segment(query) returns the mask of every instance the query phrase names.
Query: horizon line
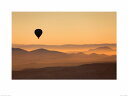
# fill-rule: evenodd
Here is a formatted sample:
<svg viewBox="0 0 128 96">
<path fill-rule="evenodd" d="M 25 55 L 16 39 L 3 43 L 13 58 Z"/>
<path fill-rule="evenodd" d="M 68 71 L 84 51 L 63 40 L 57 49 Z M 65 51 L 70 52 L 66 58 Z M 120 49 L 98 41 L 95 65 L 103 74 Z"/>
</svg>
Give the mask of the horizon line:
<svg viewBox="0 0 128 96">
<path fill-rule="evenodd" d="M 58 45 L 57 43 L 58 46 L 63 45 L 93 45 L 106 44 L 118 44 L 116 43 L 95 43 L 89 44 L 90 43 L 86 44 L 62 44 Z M 14 45 L 52 45 L 52 44 L 11 44 Z M 53 44 L 53 46 L 54 45 L 56 44 Z"/>
</svg>

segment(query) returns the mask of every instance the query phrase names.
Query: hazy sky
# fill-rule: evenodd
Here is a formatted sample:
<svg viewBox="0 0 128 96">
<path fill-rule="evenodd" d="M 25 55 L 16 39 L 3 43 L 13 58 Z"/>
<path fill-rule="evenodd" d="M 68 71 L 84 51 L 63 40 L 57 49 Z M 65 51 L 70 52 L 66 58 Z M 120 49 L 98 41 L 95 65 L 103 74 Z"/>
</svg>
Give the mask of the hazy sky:
<svg viewBox="0 0 128 96">
<path fill-rule="evenodd" d="M 13 12 L 12 15 L 12 22 L 13 40 L 13 44 L 45 44 L 50 45 L 50 44 L 54 45 L 69 44 L 87 44 L 112 43 L 116 43 L 116 13 L 114 12 Z M 43 30 L 44 33 L 43 34 L 40 39 L 37 39 L 37 38 L 34 33 L 34 30 L 39 28 Z"/>
</svg>

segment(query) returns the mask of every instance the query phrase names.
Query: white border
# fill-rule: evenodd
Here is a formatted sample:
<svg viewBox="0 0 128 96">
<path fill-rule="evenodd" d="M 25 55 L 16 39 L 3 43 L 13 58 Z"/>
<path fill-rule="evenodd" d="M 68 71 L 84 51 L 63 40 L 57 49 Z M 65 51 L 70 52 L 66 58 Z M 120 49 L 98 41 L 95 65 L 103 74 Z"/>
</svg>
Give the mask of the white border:
<svg viewBox="0 0 128 96">
<path fill-rule="evenodd" d="M 2 0 L 4 1 L 0 1 L 0 27 L 1 25 L 0 32 L 0 45 L 1 43 L 0 52 L 0 95 L 22 96 L 53 96 L 113 96 L 128 95 L 128 75 L 127 77 L 128 71 L 128 65 L 127 61 L 128 55 L 128 42 L 127 44 L 128 38 L 128 11 L 127 0 L 76 0 L 45 0 L 47 1 L 41 0 Z M 116 11 L 118 15 L 117 18 L 117 36 L 118 46 L 117 44 L 118 49 L 117 54 L 118 52 L 118 80 L 71 80 L 67 81 L 61 80 L 60 81 L 56 80 L 27 80 L 20 81 L 22 80 L 11 80 L 11 12 L 13 11 L 32 11 L 30 12 L 36 11 L 40 12 L 45 11 L 89 11 L 87 12 L 94 11 L 107 11 L 105 12 L 112 11 Z"/>
</svg>

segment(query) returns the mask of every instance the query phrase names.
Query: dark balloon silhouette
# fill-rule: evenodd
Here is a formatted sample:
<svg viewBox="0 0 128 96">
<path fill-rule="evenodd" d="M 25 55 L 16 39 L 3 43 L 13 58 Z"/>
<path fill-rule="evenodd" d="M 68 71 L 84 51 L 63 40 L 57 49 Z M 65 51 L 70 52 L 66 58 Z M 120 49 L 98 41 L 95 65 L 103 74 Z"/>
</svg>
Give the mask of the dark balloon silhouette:
<svg viewBox="0 0 128 96">
<path fill-rule="evenodd" d="M 43 32 L 41 29 L 36 29 L 35 32 L 35 34 L 38 38 L 39 39 Z"/>
</svg>

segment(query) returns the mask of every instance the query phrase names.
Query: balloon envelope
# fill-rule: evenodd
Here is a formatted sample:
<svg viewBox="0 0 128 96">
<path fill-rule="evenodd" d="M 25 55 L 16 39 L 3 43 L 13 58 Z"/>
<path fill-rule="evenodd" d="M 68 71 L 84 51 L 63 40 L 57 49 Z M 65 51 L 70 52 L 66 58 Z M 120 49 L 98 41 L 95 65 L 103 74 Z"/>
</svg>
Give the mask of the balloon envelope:
<svg viewBox="0 0 128 96">
<path fill-rule="evenodd" d="M 35 32 L 35 34 L 38 38 L 39 39 L 43 32 L 41 29 L 36 29 Z"/>
</svg>

